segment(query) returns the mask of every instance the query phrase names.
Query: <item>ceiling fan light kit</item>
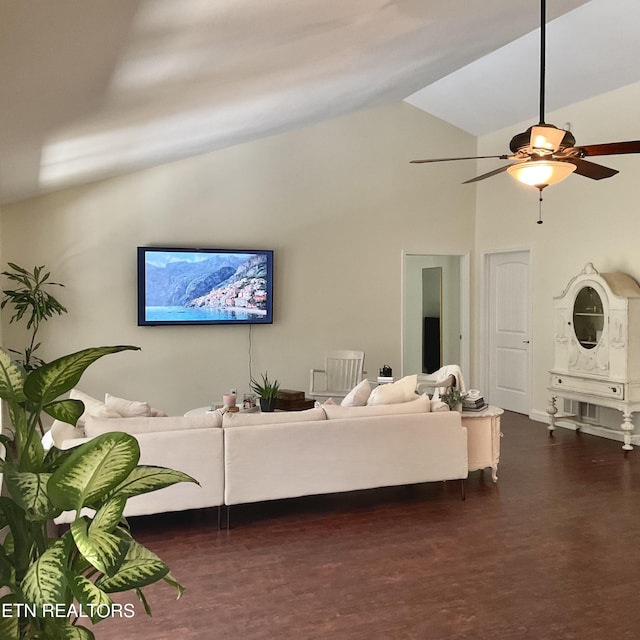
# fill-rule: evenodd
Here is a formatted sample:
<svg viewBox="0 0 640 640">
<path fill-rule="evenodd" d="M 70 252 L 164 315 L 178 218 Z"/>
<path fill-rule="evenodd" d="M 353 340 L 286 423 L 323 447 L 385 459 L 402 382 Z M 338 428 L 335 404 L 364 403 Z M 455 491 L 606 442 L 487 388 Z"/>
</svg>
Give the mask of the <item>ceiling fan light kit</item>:
<svg viewBox="0 0 640 640">
<path fill-rule="evenodd" d="M 506 172 L 521 183 L 535 187 L 540 190 L 540 202 L 542 202 L 542 189 L 550 185 L 559 183 L 574 173 L 593 180 L 608 178 L 618 173 L 617 170 L 583 159 L 586 157 L 640 153 L 640 140 L 606 143 L 592 145 L 576 146 L 576 140 L 570 131 L 545 123 L 545 86 L 546 10 L 546 0 L 540 0 L 540 70 L 539 123 L 516 135 L 511 139 L 509 147 L 512 154 L 467 157 L 412 160 L 414 164 L 461 160 L 499 159 L 513 162 L 465 181 L 464 185 L 475 182 Z"/>
<path fill-rule="evenodd" d="M 550 185 L 556 184 L 567 178 L 576 170 L 576 166 L 570 163 L 550 160 L 538 160 L 526 161 L 514 164 L 507 167 L 507 172 L 514 178 L 523 184 L 542 189 Z"/>
</svg>

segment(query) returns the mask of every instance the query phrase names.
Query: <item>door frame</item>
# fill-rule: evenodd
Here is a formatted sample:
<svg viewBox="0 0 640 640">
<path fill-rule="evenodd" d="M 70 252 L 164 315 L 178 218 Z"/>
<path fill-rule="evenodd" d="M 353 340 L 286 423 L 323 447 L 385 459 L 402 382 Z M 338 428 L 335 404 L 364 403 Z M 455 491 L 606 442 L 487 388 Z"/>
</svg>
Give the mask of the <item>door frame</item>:
<svg viewBox="0 0 640 640">
<path fill-rule="evenodd" d="M 523 253 L 528 253 L 529 282 L 528 280 L 529 294 L 528 325 L 530 329 L 530 339 L 527 378 L 528 416 L 532 416 L 532 407 L 533 357 L 533 348 L 534 344 L 533 329 L 533 249 L 529 247 L 514 248 L 483 252 L 481 256 L 482 269 L 481 274 L 480 298 L 481 302 L 480 309 L 480 334 L 483 338 L 480 342 L 480 368 L 481 388 L 486 389 L 487 396 L 489 392 L 489 368 L 491 359 L 490 354 L 491 339 L 489 322 L 491 303 L 489 296 L 491 292 L 490 281 L 490 261 L 493 256 L 508 254 Z"/>
<path fill-rule="evenodd" d="M 405 341 L 405 297 L 406 293 L 405 268 L 407 256 L 451 256 L 460 258 L 460 329 L 461 333 L 460 346 L 460 363 L 451 364 L 459 364 L 466 381 L 472 374 L 470 367 L 470 329 L 471 325 L 470 318 L 470 253 L 441 252 L 425 250 L 420 251 L 410 250 L 401 250 L 401 338 L 400 351 L 401 373 L 405 375 L 404 349 Z"/>
</svg>

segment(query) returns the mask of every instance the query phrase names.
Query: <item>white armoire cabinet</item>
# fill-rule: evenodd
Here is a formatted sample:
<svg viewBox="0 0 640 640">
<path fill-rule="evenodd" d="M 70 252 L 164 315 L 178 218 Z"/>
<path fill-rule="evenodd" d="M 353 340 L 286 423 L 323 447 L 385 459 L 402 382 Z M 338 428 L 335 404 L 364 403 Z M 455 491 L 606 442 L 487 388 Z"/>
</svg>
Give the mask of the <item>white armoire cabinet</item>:
<svg viewBox="0 0 640 640">
<path fill-rule="evenodd" d="M 619 410 L 622 414 L 621 430 L 625 451 L 632 450 L 631 439 L 634 428 L 632 420 L 633 413 L 640 410 L 640 286 L 632 277 L 623 273 L 599 273 L 590 262 L 580 273 L 571 279 L 561 296 L 554 298 L 554 364 L 550 374 L 549 431 L 553 432 L 558 413 L 557 398 L 571 401 L 570 406 L 584 407 L 599 406 Z M 576 427 L 580 429 L 582 417 L 579 413 L 573 417 Z"/>
</svg>

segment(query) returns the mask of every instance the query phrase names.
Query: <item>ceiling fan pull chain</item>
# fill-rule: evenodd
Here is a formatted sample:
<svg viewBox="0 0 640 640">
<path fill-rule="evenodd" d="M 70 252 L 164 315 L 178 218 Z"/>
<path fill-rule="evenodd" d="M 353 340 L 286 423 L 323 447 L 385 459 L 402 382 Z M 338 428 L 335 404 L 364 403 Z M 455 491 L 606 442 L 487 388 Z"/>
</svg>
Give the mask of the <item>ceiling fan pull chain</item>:
<svg viewBox="0 0 640 640">
<path fill-rule="evenodd" d="M 539 216 L 537 222 L 537 224 L 543 224 L 542 215 L 542 204 L 543 200 L 542 193 L 543 187 L 539 187 Z"/>
</svg>

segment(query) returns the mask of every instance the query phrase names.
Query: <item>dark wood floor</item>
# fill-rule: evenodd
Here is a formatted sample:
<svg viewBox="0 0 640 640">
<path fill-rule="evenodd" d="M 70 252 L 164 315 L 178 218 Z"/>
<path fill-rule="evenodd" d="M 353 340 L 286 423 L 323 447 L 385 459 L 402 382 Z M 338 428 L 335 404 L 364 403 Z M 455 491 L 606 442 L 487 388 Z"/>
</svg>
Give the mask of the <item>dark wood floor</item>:
<svg viewBox="0 0 640 640">
<path fill-rule="evenodd" d="M 215 511 L 133 519 L 136 537 L 162 556 L 188 591 L 178 602 L 167 585 L 154 585 L 146 590 L 154 612 L 150 620 L 138 602 L 133 620 L 108 619 L 94 628 L 98 640 L 234 639 L 243 640 L 410 640 L 522 640 L 616 640 L 640 638 L 640 451 L 633 451 L 625 459 L 619 442 L 558 429 L 551 440 L 544 424 L 532 422 L 520 415 L 507 413 L 503 418 L 502 458 L 497 486 L 491 482 L 489 471 L 471 473 L 465 502 L 461 502 L 458 483 L 440 483 L 237 507 L 229 533 L 216 530 Z M 137 602 L 123 595 L 118 602 Z"/>
</svg>

